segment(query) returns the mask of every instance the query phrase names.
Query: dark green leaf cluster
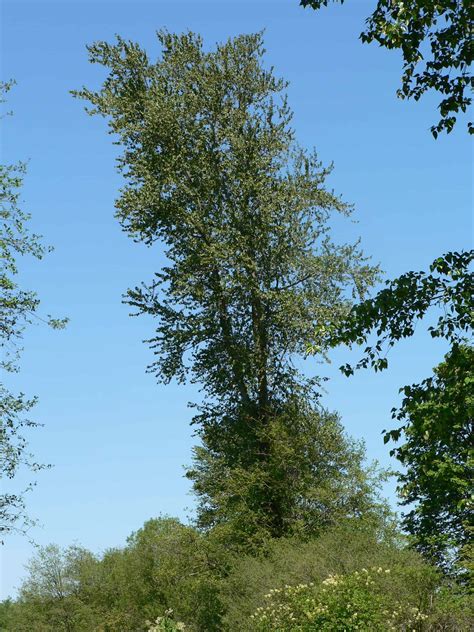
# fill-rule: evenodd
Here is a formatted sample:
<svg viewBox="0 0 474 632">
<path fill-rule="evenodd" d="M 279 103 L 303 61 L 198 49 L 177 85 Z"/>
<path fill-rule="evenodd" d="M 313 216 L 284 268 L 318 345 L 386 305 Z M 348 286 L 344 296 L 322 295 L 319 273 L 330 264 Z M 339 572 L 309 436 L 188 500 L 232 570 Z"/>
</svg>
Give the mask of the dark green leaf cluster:
<svg viewBox="0 0 474 632">
<path fill-rule="evenodd" d="M 470 269 L 474 256 L 474 251 L 452 252 L 436 259 L 431 265 L 429 273 L 423 272 L 409 272 L 392 281 L 387 281 L 387 287 L 379 292 L 374 298 L 364 301 L 353 307 L 347 319 L 340 328 L 327 331 L 327 336 L 333 346 L 341 343 L 362 345 L 367 342 L 372 332 L 378 337 L 376 343 L 365 348 L 363 358 L 353 367 L 347 364 L 340 369 L 347 375 L 351 375 L 355 369 L 371 367 L 377 371 L 385 369 L 388 365 L 388 359 L 383 355 L 399 340 L 413 335 L 417 321 L 423 318 L 431 308 L 440 308 L 442 312 L 436 323 L 427 328 L 433 338 L 445 338 L 451 345 L 459 344 L 472 329 L 474 320 L 474 276 Z"/>
<path fill-rule="evenodd" d="M 350 518 L 381 521 L 388 515 L 388 507 L 377 493 L 387 474 L 365 466 L 365 449 L 345 434 L 338 416 L 323 410 L 315 410 L 309 405 L 298 400 L 288 403 L 284 409 L 270 417 L 265 425 L 258 425 L 242 416 L 237 424 L 224 418 L 218 428 L 206 428 L 203 445 L 195 448 L 194 465 L 187 475 L 194 481 L 194 490 L 198 497 L 198 526 L 210 530 L 231 548 L 250 552 L 258 551 L 266 547 L 273 537 L 283 535 L 310 538 L 341 521 Z"/>
<path fill-rule="evenodd" d="M 470 541 L 474 527 L 472 497 L 472 481 L 474 477 L 474 451 L 472 445 L 474 426 L 474 347 L 456 345 L 446 356 L 443 363 L 436 367 L 434 376 L 417 385 L 407 386 L 402 389 L 404 397 L 399 409 L 393 411 L 393 418 L 405 422 L 403 426 L 386 434 L 385 441 L 403 439 L 403 444 L 391 451 L 404 466 L 404 470 L 399 476 L 399 490 L 403 504 L 411 508 L 404 518 L 404 523 L 409 533 L 413 535 L 417 548 L 443 568 L 450 569 L 462 559 L 463 551 Z"/>
<path fill-rule="evenodd" d="M 469 0 L 443 0 L 439 1 L 425 0 L 378 0 L 374 12 L 368 17 L 366 30 L 360 36 L 362 41 L 369 43 L 375 41 L 380 45 L 388 49 L 399 49 L 402 53 L 404 62 L 401 88 L 396 92 L 401 99 L 410 98 L 417 100 L 427 91 L 434 90 L 443 96 L 439 108 L 441 117 L 438 123 L 432 126 L 431 131 L 436 138 L 441 131 L 451 132 L 456 122 L 456 117 L 459 112 L 467 112 L 472 100 L 470 93 L 474 85 L 470 70 L 473 58 L 472 33 L 472 24 L 474 17 L 473 3 Z M 300 0 L 301 5 L 318 9 L 329 4 L 329 0 Z M 468 127 L 469 133 L 474 133 L 474 126 L 469 122 Z M 342 4 L 345 0 L 333 0 Z"/>
</svg>

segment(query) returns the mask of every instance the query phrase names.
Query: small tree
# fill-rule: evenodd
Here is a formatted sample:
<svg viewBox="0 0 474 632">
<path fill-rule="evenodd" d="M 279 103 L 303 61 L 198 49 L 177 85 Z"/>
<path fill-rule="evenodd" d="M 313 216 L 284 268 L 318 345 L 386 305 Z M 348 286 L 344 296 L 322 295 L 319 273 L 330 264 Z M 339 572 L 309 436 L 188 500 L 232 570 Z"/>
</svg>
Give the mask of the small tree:
<svg viewBox="0 0 474 632">
<path fill-rule="evenodd" d="M 47 632 L 54 630 L 69 632 L 85 632 L 96 628 L 96 620 L 93 604 L 87 603 L 87 587 L 85 579 L 91 575 L 90 568 L 96 565 L 97 561 L 89 551 L 78 546 L 71 546 L 63 550 L 54 544 L 40 548 L 27 566 L 28 576 L 21 588 L 12 614 L 11 629 L 20 632 L 32 630 Z"/>
<path fill-rule="evenodd" d="M 330 169 L 323 168 L 315 155 L 298 147 L 290 125 L 291 115 L 284 93 L 286 83 L 262 67 L 263 46 L 261 34 L 236 37 L 209 53 L 195 34 L 173 35 L 163 32 L 158 35 L 164 52 L 155 64 L 137 44 L 119 38 L 115 44 L 99 42 L 89 47 L 90 60 L 108 68 L 109 74 L 99 92 L 84 89 L 74 94 L 92 103 L 91 113 L 109 117 L 110 130 L 124 149 L 118 165 L 128 181 L 117 203 L 117 216 L 127 234 L 152 246 L 158 239 L 165 245 L 168 263 L 149 283 L 128 291 L 127 302 L 141 314 L 150 314 L 158 320 L 156 334 L 149 342 L 157 358 L 150 368 L 160 381 L 191 379 L 201 385 L 206 399 L 193 420 L 204 447 L 197 449 L 195 466 L 189 473 L 201 498 L 200 520 L 207 525 L 226 520 L 248 506 L 253 516 L 242 538 L 252 537 L 261 527 L 263 537 L 287 534 L 300 517 L 308 528 L 326 511 L 326 501 L 313 492 L 316 479 L 345 470 L 348 449 L 340 461 L 337 452 L 317 454 L 334 448 L 335 437 L 343 436 L 331 418 L 317 412 L 311 403 L 317 381 L 309 381 L 297 370 L 296 359 L 306 354 L 308 342 L 314 341 L 315 322 L 339 323 L 350 308 L 353 295 L 364 295 L 378 271 L 367 264 L 357 245 L 338 245 L 330 239 L 329 225 L 332 212 L 349 215 L 351 208 L 323 186 Z M 281 466 L 281 454 L 292 454 L 286 468 Z M 312 437 L 310 446 L 303 440 L 293 443 L 298 435 Z M 325 467 L 335 455 L 334 466 Z"/>
</svg>

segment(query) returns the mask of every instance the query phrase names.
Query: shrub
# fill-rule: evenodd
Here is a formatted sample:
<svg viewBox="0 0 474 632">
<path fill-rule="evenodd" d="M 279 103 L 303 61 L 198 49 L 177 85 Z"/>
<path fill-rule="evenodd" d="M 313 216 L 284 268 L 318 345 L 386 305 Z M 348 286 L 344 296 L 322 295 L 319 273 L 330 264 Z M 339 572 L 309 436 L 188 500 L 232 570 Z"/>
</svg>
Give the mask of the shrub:
<svg viewBox="0 0 474 632">
<path fill-rule="evenodd" d="M 391 578 L 391 569 L 375 568 L 369 570 L 365 569 L 345 575 L 331 575 L 319 585 L 309 584 L 301 584 L 272 590 L 266 596 L 269 605 L 258 609 L 252 617 L 255 632 L 279 631 L 306 632 L 313 631 L 330 632 L 360 630 L 394 631 L 399 630 L 418 630 L 429 616 L 407 600 L 400 602 L 395 598 Z"/>
<path fill-rule="evenodd" d="M 147 632 L 180 632 L 186 630 L 186 626 L 181 622 L 175 622 L 172 617 L 174 612 L 170 609 L 165 612 L 165 615 L 162 617 L 158 617 L 153 623 L 149 623 L 149 627 Z"/>
<path fill-rule="evenodd" d="M 396 601 L 411 601 L 416 605 L 427 603 L 440 582 L 439 573 L 432 567 L 425 563 L 419 554 L 404 547 L 395 533 L 390 534 L 388 530 L 382 534 L 360 520 L 340 525 L 306 542 L 293 539 L 281 539 L 272 543 L 263 556 L 235 559 L 230 575 L 222 586 L 221 599 L 225 613 L 222 620 L 226 631 L 252 632 L 253 626 L 249 616 L 258 608 L 268 604 L 264 596 L 272 589 L 312 583 L 318 587 L 329 575 L 347 575 L 363 568 L 379 567 L 404 570 L 403 577 L 398 573 L 392 573 L 390 580 L 390 589 Z"/>
</svg>

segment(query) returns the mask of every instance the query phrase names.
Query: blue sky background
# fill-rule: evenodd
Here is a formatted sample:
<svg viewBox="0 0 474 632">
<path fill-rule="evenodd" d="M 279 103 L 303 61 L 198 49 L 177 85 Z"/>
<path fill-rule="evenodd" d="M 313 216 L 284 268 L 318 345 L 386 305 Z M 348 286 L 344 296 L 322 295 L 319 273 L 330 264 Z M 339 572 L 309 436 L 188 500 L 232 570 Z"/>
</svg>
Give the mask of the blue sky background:
<svg viewBox="0 0 474 632">
<path fill-rule="evenodd" d="M 43 1 L 2 0 L 1 7 L 1 76 L 18 81 L 8 100 L 14 116 L 2 121 L 2 162 L 29 160 L 28 173 L 23 192 L 23 208 L 33 215 L 32 225 L 56 250 L 42 262 L 23 261 L 21 283 L 38 291 L 45 313 L 70 316 L 68 330 L 57 333 L 36 325 L 27 332 L 21 373 L 8 381 L 12 388 L 40 396 L 34 417 L 45 426 L 30 434 L 30 448 L 38 459 L 55 465 L 38 476 L 38 485 L 28 498 L 29 512 L 43 525 L 30 532 L 38 544 L 78 542 L 96 552 L 119 545 L 147 519 L 162 513 L 185 517 L 192 513 L 193 501 L 181 467 L 189 461 L 193 440 L 187 402 L 198 397 L 195 387 L 157 386 L 144 369 L 153 356 L 141 341 L 152 333 L 153 321 L 130 319 L 120 297 L 128 287 L 150 278 L 163 261 L 159 248 L 147 249 L 128 240 L 114 218 L 114 200 L 121 183 L 114 166 L 116 152 L 103 120 L 89 118 L 67 91 L 83 86 L 98 87 L 105 72 L 87 62 L 86 43 L 120 34 L 158 53 L 155 31 L 163 26 L 174 32 L 189 29 L 203 34 L 207 46 L 240 33 L 266 29 L 267 64 L 290 81 L 289 96 L 300 144 L 316 147 L 322 161 L 336 163 L 328 184 L 356 207 L 355 222 L 337 222 L 336 240 L 351 241 L 360 236 L 366 253 L 382 266 L 388 279 L 411 269 L 425 269 L 441 252 L 472 247 L 470 146 L 463 122 L 452 135 L 434 141 L 428 129 L 436 119 L 436 97 L 428 96 L 416 104 L 395 99 L 401 68 L 400 54 L 359 43 L 358 36 L 375 0 L 349 2 L 316 12 L 300 8 L 297 0 Z M 331 378 L 324 402 L 340 412 L 349 434 L 366 440 L 368 457 L 389 465 L 388 452 L 380 431 L 390 425 L 390 411 L 401 385 L 423 379 L 441 359 L 445 345 L 432 341 L 421 326 L 415 337 L 392 351 L 390 369 L 382 374 L 363 372 L 348 380 L 336 368 L 349 357 L 346 350 L 335 350 L 332 365 L 315 368 Z M 9 536 L 2 550 L 2 596 L 13 595 L 34 549 L 25 537 Z M 386 489 L 394 502 L 393 486 Z"/>
</svg>

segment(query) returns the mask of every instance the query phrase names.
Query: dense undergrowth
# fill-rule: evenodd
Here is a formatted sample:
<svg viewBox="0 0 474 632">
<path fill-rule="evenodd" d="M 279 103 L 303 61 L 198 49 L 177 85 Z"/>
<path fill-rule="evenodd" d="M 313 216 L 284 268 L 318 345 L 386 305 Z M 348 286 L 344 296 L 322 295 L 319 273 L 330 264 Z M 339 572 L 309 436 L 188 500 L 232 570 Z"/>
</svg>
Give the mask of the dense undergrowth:
<svg viewBox="0 0 474 632">
<path fill-rule="evenodd" d="M 307 540 L 284 538 L 267 542 L 260 552 L 249 556 L 224 544 L 214 532 L 204 534 L 171 518 L 160 518 L 149 521 L 129 538 L 125 548 L 109 550 L 99 557 L 75 545 L 61 551 L 56 545 L 41 549 L 29 566 L 29 572 L 16 601 L 4 600 L 0 612 L 0 630 L 12 632 L 55 632 L 60 631 L 95 632 L 187 630 L 197 632 L 227 631 L 244 632 L 332 630 L 433 630 L 468 631 L 474 614 L 472 599 L 463 581 L 449 579 L 411 550 L 393 527 L 387 523 L 382 527 L 360 519 L 341 523 Z"/>
</svg>

